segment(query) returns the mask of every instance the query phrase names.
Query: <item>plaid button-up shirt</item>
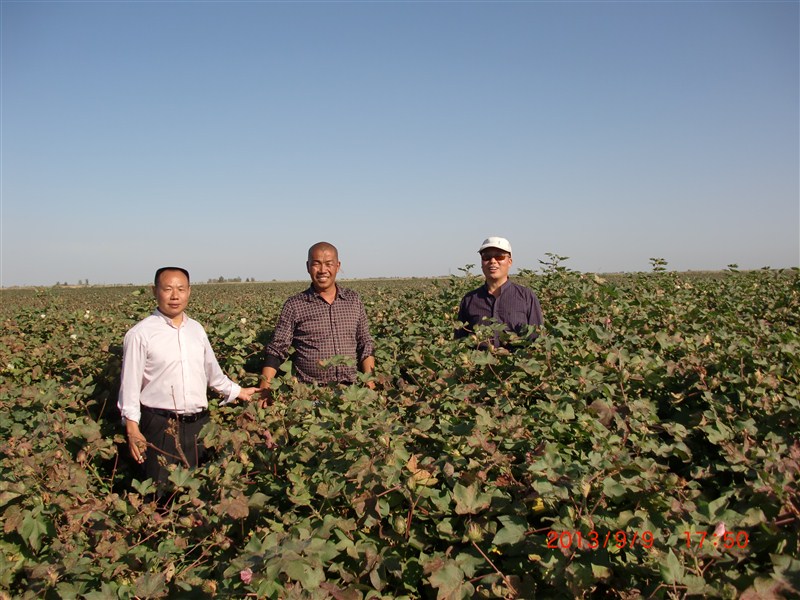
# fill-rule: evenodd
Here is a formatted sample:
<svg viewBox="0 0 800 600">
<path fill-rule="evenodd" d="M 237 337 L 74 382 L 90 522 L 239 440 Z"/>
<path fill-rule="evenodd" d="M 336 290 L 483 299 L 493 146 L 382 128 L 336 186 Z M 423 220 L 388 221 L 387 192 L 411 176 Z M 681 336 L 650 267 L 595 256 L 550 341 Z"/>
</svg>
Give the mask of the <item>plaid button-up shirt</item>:
<svg viewBox="0 0 800 600">
<path fill-rule="evenodd" d="M 295 373 L 300 381 L 324 383 L 333 382 L 352 382 L 356 379 L 357 367 L 344 365 L 322 367 L 319 362 L 340 355 L 354 358 L 357 363 L 374 354 L 374 344 L 369 332 L 369 327 L 363 304 L 357 292 L 337 286 L 337 296 L 330 305 L 311 287 L 303 292 L 289 298 L 284 305 L 271 341 L 266 347 L 266 365 L 277 369 L 287 359 L 291 345 L 296 349 L 293 358 Z"/>
</svg>

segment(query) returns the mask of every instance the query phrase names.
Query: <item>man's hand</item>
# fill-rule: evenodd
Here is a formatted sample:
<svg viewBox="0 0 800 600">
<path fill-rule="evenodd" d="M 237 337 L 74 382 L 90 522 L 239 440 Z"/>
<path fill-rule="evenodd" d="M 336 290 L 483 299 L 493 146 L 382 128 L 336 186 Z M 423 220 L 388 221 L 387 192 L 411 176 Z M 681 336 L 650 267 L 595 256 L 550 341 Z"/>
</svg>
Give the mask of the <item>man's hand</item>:
<svg viewBox="0 0 800 600">
<path fill-rule="evenodd" d="M 262 369 L 262 373 L 260 377 L 260 404 L 261 408 L 265 408 L 265 407 L 273 404 L 273 398 L 270 391 L 270 383 L 277 373 L 276 369 L 266 366 Z"/>
<path fill-rule="evenodd" d="M 259 392 L 260 388 L 255 387 L 251 387 L 245 388 L 243 387 L 237 397 L 238 399 L 246 401 L 250 401 L 252 396 L 258 392 Z"/>
<path fill-rule="evenodd" d="M 277 373 L 276 369 L 268 366 L 266 366 L 262 369 L 262 373 L 260 377 L 259 385 L 262 390 L 268 390 L 270 386 L 271 380 L 275 377 Z M 262 393 L 262 398 L 265 398 L 264 393 Z"/>
<path fill-rule="evenodd" d="M 359 365 L 359 370 L 365 374 L 370 375 L 373 373 L 375 365 L 375 361 L 373 356 L 368 356 L 361 361 Z M 374 390 L 375 388 L 375 381 L 371 379 L 367 381 L 366 380 L 365 384 L 369 389 Z"/>
<path fill-rule="evenodd" d="M 138 423 L 128 420 L 126 422 L 126 430 L 128 439 L 129 449 L 132 457 L 137 463 L 142 464 L 145 460 L 145 454 L 148 444 L 145 438 L 140 431 Z"/>
</svg>

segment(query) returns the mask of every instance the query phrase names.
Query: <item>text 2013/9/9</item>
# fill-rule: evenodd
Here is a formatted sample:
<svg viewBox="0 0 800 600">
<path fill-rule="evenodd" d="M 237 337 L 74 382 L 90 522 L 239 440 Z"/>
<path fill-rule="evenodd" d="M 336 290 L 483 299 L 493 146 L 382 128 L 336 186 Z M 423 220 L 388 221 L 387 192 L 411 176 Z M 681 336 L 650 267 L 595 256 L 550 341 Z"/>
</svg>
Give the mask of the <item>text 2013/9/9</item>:
<svg viewBox="0 0 800 600">
<path fill-rule="evenodd" d="M 553 549 L 566 549 L 571 548 L 592 550 L 615 547 L 619 549 L 640 547 L 646 549 L 652 549 L 655 541 L 652 531 L 634 532 L 627 532 L 623 530 L 600 532 L 593 530 L 588 532 L 572 531 L 567 530 L 561 531 L 550 530 L 547 534 L 547 547 Z"/>
</svg>

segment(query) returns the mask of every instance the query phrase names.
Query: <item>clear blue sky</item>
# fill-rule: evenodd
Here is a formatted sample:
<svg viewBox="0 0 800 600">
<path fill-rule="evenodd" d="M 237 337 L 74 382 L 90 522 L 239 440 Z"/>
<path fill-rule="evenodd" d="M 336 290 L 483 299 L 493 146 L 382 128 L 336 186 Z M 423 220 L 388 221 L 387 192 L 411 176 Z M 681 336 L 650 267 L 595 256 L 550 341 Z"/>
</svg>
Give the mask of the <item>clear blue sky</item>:
<svg viewBox="0 0 800 600">
<path fill-rule="evenodd" d="M 508 237 L 514 246 L 514 268 L 538 269 L 547 252 L 570 257 L 565 266 L 585 272 L 650 271 L 650 257 L 664 258 L 675 270 L 797 266 L 800 261 L 800 14 L 798 2 L 18 2 L 2 0 L 2 285 L 51 285 L 56 282 L 147 283 L 158 265 L 187 266 L 196 282 L 210 278 L 305 279 L 305 250 L 322 239 L 339 246 L 343 277 L 424 276 L 453 273 L 477 259 L 477 247 L 488 234 Z"/>
</svg>

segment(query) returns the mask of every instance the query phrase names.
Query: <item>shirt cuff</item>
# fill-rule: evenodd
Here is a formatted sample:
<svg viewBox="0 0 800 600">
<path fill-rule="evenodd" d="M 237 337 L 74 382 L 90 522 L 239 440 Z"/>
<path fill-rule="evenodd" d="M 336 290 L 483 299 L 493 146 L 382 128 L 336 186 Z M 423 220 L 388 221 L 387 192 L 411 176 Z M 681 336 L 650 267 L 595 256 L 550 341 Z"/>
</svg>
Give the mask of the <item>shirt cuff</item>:
<svg viewBox="0 0 800 600">
<path fill-rule="evenodd" d="M 127 420 L 130 420 L 134 422 L 139 423 L 141 419 L 141 413 L 137 406 L 137 409 L 127 409 L 121 412 L 121 422 L 123 426 L 125 425 Z"/>
<path fill-rule="evenodd" d="M 236 400 L 241 392 L 242 388 L 237 384 L 233 382 L 231 391 L 227 400 L 228 403 Z"/>
<path fill-rule="evenodd" d="M 281 359 L 273 355 L 267 355 L 264 365 L 266 367 L 270 367 L 278 371 L 283 363 Z"/>
</svg>

